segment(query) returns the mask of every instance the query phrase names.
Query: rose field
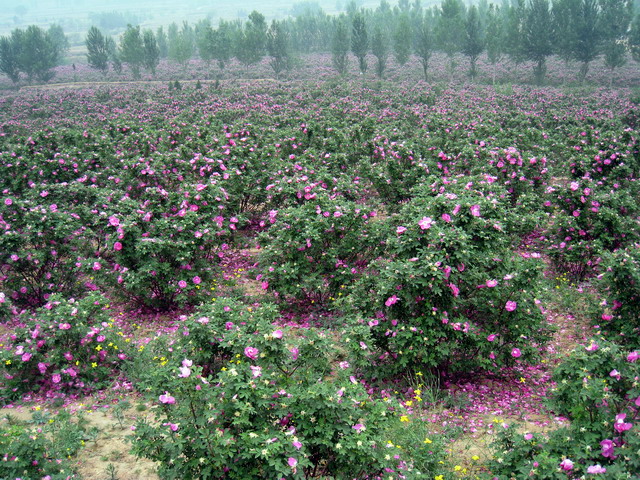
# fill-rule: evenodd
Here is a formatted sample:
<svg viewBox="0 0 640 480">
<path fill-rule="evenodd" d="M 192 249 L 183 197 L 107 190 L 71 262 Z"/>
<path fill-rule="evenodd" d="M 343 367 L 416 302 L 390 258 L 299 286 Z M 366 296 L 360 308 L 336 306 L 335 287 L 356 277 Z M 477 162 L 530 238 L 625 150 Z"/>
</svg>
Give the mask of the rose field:
<svg viewBox="0 0 640 480">
<path fill-rule="evenodd" d="M 572 83 L 573 74 L 562 60 L 549 61 L 548 86 L 531 86 L 529 65 L 497 72 L 498 85 L 482 61 L 478 83 L 448 82 L 444 55 L 434 59 L 428 84 L 417 61 L 402 67 L 391 63 L 386 80 L 333 75 L 326 54 L 309 57 L 283 81 L 270 80 L 267 63 L 245 76 L 239 63 L 213 81 L 203 65 L 192 60 L 189 75 L 162 64 L 154 81 L 104 77 L 83 68 L 58 67 L 57 84 L 11 90 L 3 83 L 0 108 L 0 478 L 5 479 L 483 479 L 640 479 L 640 99 L 637 66 L 630 64 L 613 74 L 594 62 L 587 86 Z"/>
</svg>

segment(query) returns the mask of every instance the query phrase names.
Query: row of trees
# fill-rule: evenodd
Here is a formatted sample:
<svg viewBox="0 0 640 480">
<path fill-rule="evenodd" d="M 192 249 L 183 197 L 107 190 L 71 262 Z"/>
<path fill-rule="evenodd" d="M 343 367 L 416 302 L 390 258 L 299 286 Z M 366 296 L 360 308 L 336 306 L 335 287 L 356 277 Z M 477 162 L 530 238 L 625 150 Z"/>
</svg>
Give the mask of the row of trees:
<svg viewBox="0 0 640 480">
<path fill-rule="evenodd" d="M 356 57 L 360 73 L 368 70 L 367 55 L 371 52 L 376 58 L 376 74 L 383 77 L 389 57 L 392 53 L 399 64 L 404 65 L 413 53 L 420 59 L 427 80 L 429 62 L 434 52 L 439 51 L 447 55 L 450 76 L 455 74 L 457 54 L 462 54 L 468 58 L 470 78 L 477 76 L 477 59 L 486 52 L 489 62 L 495 66 L 507 58 L 517 65 L 530 60 L 534 65 L 534 78 L 540 84 L 546 76 L 546 59 L 552 55 L 559 55 L 568 62 L 579 62 L 578 79 L 584 81 L 592 61 L 602 55 L 613 77 L 613 71 L 625 63 L 629 50 L 636 59 L 640 59 L 640 20 L 633 21 L 632 0 L 534 0 L 515 0 L 498 6 L 482 1 L 467 8 L 461 0 L 443 0 L 440 5 L 424 9 L 418 1 L 400 0 L 395 8 L 383 0 L 376 9 L 357 9 L 353 1 L 348 5 L 346 13 L 336 16 L 328 16 L 319 8 L 302 9 L 297 16 L 268 25 L 263 15 L 254 11 L 246 21 L 221 22 L 215 29 L 207 19 L 192 27 L 185 22 L 180 29 L 175 23 L 166 32 L 160 27 L 155 33 L 148 31 L 135 33 L 137 28 L 130 26 L 121 38 L 118 59 L 115 48 L 111 48 L 114 67 L 119 68 L 119 61 L 128 64 L 137 76 L 141 66 L 153 72 L 160 58 L 167 58 L 183 65 L 197 55 L 207 63 L 216 60 L 221 70 L 233 56 L 246 66 L 257 63 L 267 54 L 277 76 L 292 65 L 292 54 L 319 51 L 332 53 L 333 65 L 341 75 L 348 71 L 350 52 Z M 94 59 L 106 57 L 91 52 L 105 50 L 94 48 L 96 32 L 93 27 L 87 39 L 90 63 L 105 71 L 107 65 Z"/>
<path fill-rule="evenodd" d="M 47 31 L 37 26 L 33 25 L 24 30 L 14 29 L 9 36 L 0 37 L 0 71 L 6 75 L 15 83 L 19 82 L 22 74 L 26 75 L 29 82 L 36 80 L 42 82 L 48 82 L 54 75 L 53 69 L 59 64 L 69 47 L 68 41 L 61 27 L 53 24 Z"/>
<path fill-rule="evenodd" d="M 271 58 L 271 65 L 277 75 L 291 66 L 292 51 L 289 33 L 284 22 L 274 20 L 269 27 L 263 14 L 254 11 L 250 15 L 245 25 L 221 21 L 219 26 L 214 30 L 209 20 L 203 20 L 193 27 L 185 21 L 180 28 L 174 22 L 165 33 L 162 26 L 155 33 L 151 30 L 128 25 L 117 46 L 111 37 L 103 34 L 97 27 L 91 27 L 85 40 L 89 65 L 106 73 L 111 63 L 113 70 L 120 71 L 124 63 L 129 67 L 136 78 L 140 77 L 141 68 L 154 74 L 160 59 L 167 58 L 185 67 L 196 54 L 208 65 L 215 60 L 220 69 L 224 69 L 226 65 L 234 55 L 241 63 L 248 66 L 259 62 L 267 53 Z"/>
<path fill-rule="evenodd" d="M 568 62 L 578 62 L 578 79 L 584 81 L 592 61 L 602 56 L 613 77 L 615 69 L 623 65 L 629 53 L 640 61 L 640 19 L 634 19 L 632 0 L 504 0 L 502 5 L 490 4 L 485 0 L 467 8 L 461 0 L 443 0 L 439 6 L 423 8 L 419 1 L 402 0 L 393 8 L 386 0 L 382 0 L 376 9 L 357 9 L 355 2 L 348 3 L 345 13 L 331 17 L 312 4 L 297 11 L 295 16 L 268 24 L 264 16 L 254 10 L 246 20 L 222 21 L 215 27 L 206 19 L 194 24 L 171 25 L 165 30 L 162 26 L 154 31 L 130 25 L 117 41 L 93 26 L 85 37 L 89 65 L 106 73 L 110 66 L 119 73 L 125 65 L 139 78 L 143 69 L 153 74 L 162 58 L 186 67 L 191 58 L 199 57 L 208 65 L 215 62 L 222 71 L 233 57 L 247 67 L 260 62 L 267 54 L 276 76 L 293 66 L 292 55 L 310 52 L 331 52 L 335 69 L 341 74 L 348 72 L 350 53 L 355 57 L 361 74 L 368 70 L 368 54 L 376 56 L 375 72 L 383 77 L 390 54 L 403 66 L 413 54 L 420 60 L 427 80 L 430 60 L 434 52 L 443 52 L 448 58 L 449 75 L 453 77 L 458 66 L 456 60 L 461 53 L 468 58 L 468 74 L 472 79 L 478 74 L 477 60 L 485 52 L 495 74 L 496 66 L 507 59 L 518 65 L 528 61 L 534 62 L 534 79 L 540 83 L 544 81 L 548 56 L 558 55 Z M 0 38 L 0 70 L 17 83 L 22 72 L 31 80 L 48 81 L 62 53 L 60 38 L 66 40 L 60 28 L 55 26 L 45 32 L 33 25 L 25 31 L 15 30 L 11 36 Z"/>
</svg>

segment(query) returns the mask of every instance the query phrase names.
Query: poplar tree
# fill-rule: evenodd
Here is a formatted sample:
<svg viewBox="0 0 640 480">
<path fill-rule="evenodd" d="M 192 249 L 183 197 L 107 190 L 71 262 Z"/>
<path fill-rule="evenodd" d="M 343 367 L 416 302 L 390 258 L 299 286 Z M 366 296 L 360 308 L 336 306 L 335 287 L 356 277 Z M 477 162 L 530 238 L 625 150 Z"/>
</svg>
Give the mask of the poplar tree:
<svg viewBox="0 0 640 480">
<path fill-rule="evenodd" d="M 369 40 L 368 38 L 365 20 L 362 14 L 358 12 L 353 16 L 352 23 L 352 27 L 351 48 L 354 55 L 358 60 L 359 67 L 361 74 L 365 73 L 368 67 L 366 57 L 369 47 Z"/>
<path fill-rule="evenodd" d="M 379 78 L 383 77 L 386 66 L 389 48 L 386 37 L 381 28 L 380 25 L 375 25 L 372 41 L 372 54 L 377 58 L 376 73 Z"/>
<path fill-rule="evenodd" d="M 334 23 L 335 27 L 331 45 L 332 57 L 332 62 L 334 67 L 340 75 L 344 75 L 347 71 L 348 67 L 349 37 L 349 33 L 344 14 L 342 14 Z"/>
<path fill-rule="evenodd" d="M 464 55 L 468 57 L 470 66 L 469 75 L 472 80 L 477 76 L 477 61 L 479 56 L 484 50 L 484 37 L 481 28 L 480 20 L 477 7 L 473 4 L 468 11 L 465 23 L 465 34 L 462 51 Z"/>
<path fill-rule="evenodd" d="M 100 71 L 104 74 L 108 69 L 108 65 L 110 53 L 108 49 L 106 38 L 98 28 L 93 25 L 89 30 L 86 37 L 85 42 L 87 50 L 87 60 L 90 67 Z"/>
<path fill-rule="evenodd" d="M 138 79 L 141 77 L 140 70 L 144 63 L 144 45 L 142 35 L 139 26 L 134 27 L 129 24 L 122 36 L 119 48 L 119 57 L 120 61 L 128 65 L 133 74 L 134 78 Z"/>
<path fill-rule="evenodd" d="M 431 57 L 435 48 L 435 40 L 429 19 L 425 13 L 418 27 L 416 34 L 415 52 L 418 57 L 423 68 L 423 70 L 425 81 L 428 81 L 428 68 Z"/>
</svg>

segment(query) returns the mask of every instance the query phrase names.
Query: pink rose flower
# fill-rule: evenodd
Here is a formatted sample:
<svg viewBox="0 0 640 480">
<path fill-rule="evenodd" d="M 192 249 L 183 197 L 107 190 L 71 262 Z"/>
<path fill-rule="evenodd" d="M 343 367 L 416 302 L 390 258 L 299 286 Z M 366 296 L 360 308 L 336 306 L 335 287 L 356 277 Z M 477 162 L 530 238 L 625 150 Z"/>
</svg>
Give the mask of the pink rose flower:
<svg viewBox="0 0 640 480">
<path fill-rule="evenodd" d="M 596 473 L 594 474 L 601 473 L 606 473 L 606 468 L 603 467 L 599 464 L 595 465 L 593 465 L 588 467 L 587 469 L 587 473 Z"/>
<path fill-rule="evenodd" d="M 164 404 L 175 404 L 176 402 L 175 397 L 171 396 L 166 390 L 165 393 L 159 396 L 159 401 Z"/>
<path fill-rule="evenodd" d="M 433 221 L 430 217 L 429 217 L 424 216 L 418 223 L 421 229 L 424 230 L 431 228 Z"/>
<path fill-rule="evenodd" d="M 362 424 L 359 423 L 351 427 L 358 433 L 360 433 L 365 430 L 366 430 L 366 427 Z"/>
<path fill-rule="evenodd" d="M 399 300 L 397 296 L 394 294 L 385 301 L 385 305 L 388 307 L 389 307 L 395 304 Z"/>
<path fill-rule="evenodd" d="M 612 440 L 608 439 L 606 439 L 600 442 L 602 455 L 606 458 L 614 459 L 616 458 L 614 445 Z"/>
<path fill-rule="evenodd" d="M 574 465 L 572 461 L 569 459 L 564 459 L 560 464 L 560 468 L 565 471 L 570 471 L 572 470 Z"/>
<path fill-rule="evenodd" d="M 246 347 L 244 350 L 244 355 L 253 360 L 257 359 L 258 355 L 259 355 L 259 351 L 257 348 L 253 347 Z"/>
<path fill-rule="evenodd" d="M 505 305 L 505 309 L 510 312 L 515 311 L 517 307 L 517 302 L 513 301 L 507 301 Z"/>
<path fill-rule="evenodd" d="M 614 425 L 614 429 L 618 432 L 621 433 L 628 430 L 632 428 L 633 425 L 630 423 L 624 422 L 626 415 L 625 413 L 621 413 L 616 416 L 616 421 Z"/>
</svg>

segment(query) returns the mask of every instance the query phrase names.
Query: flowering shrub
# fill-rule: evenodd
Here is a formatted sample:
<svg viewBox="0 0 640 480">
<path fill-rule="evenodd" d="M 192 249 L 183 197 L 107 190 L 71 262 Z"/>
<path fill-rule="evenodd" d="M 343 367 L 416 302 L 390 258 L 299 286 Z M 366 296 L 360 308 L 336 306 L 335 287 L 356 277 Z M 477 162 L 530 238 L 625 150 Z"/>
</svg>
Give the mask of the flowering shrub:
<svg viewBox="0 0 640 480">
<path fill-rule="evenodd" d="M 17 307 L 28 307 L 35 308 L 45 303 L 51 294 L 56 293 L 77 295 L 86 289 L 79 279 L 79 268 L 78 259 L 82 259 L 87 249 L 87 243 L 91 236 L 77 214 L 73 210 L 60 208 L 54 203 L 42 202 L 9 194 L 0 201 L 0 279 L 4 286 L 3 289 Z"/>
<path fill-rule="evenodd" d="M 151 188 L 140 186 L 118 200 L 117 209 L 101 217 L 105 235 L 99 257 L 84 263 L 88 271 L 99 283 L 103 282 L 139 305 L 156 310 L 166 310 L 180 305 L 197 303 L 202 299 L 199 290 L 212 282 L 215 272 L 214 266 L 220 252 L 229 246 L 225 242 L 230 240 L 240 221 L 237 217 L 223 217 L 224 193 L 217 186 L 204 183 L 193 185 L 176 185 L 169 191 L 160 186 Z"/>
<path fill-rule="evenodd" d="M 63 412 L 54 417 L 42 416 L 40 421 L 35 425 L 12 424 L 8 421 L 0 425 L 0 478 L 14 479 L 23 478 L 44 478 L 52 480 L 66 480 L 77 477 L 73 472 L 73 464 L 68 460 L 80 450 L 89 434 L 80 420 L 73 422 L 69 413 Z"/>
<path fill-rule="evenodd" d="M 9 298 L 7 298 L 6 294 L 0 291 L 0 322 L 10 318 L 10 316 L 14 313 L 14 309 Z"/>
<path fill-rule="evenodd" d="M 281 210 L 273 213 L 274 222 L 270 229 L 259 238 L 264 247 L 261 256 L 263 288 L 273 290 L 281 298 L 305 299 L 323 303 L 343 295 L 371 260 L 380 253 L 381 239 L 374 217 L 377 213 L 351 201 L 337 200 L 321 195 L 301 206 Z"/>
<path fill-rule="evenodd" d="M 107 301 L 103 296 L 93 293 L 77 300 L 67 299 L 57 294 L 52 296 L 46 304 L 32 313 L 24 313 L 19 317 L 20 325 L 10 337 L 10 342 L 0 348 L 0 364 L 3 370 L 4 395 L 12 397 L 26 391 L 32 392 L 42 388 L 50 392 L 76 390 L 87 391 L 104 386 L 110 382 L 128 356 L 127 341 L 115 331 L 113 321 L 109 317 Z"/>
<path fill-rule="evenodd" d="M 571 423 L 546 435 L 519 432 L 515 425 L 501 430 L 494 446 L 496 452 L 489 466 L 492 476 L 486 478 L 510 479 L 515 473 L 524 478 L 535 472 L 536 478 L 547 479 L 583 478 L 584 473 L 607 473 L 599 478 L 633 478 L 628 476 L 640 471 L 640 458 L 637 454 L 640 444 L 637 423 L 640 400 L 640 390 L 637 380 L 640 375 L 640 352 L 625 350 L 603 339 L 592 339 L 588 346 L 578 348 L 558 366 L 553 375 L 556 386 L 552 391 L 549 404 L 555 413 L 568 417 Z"/>
<path fill-rule="evenodd" d="M 425 181 L 432 171 L 436 170 L 434 162 L 427 156 L 423 157 L 419 151 L 413 151 L 421 146 L 407 146 L 402 143 L 385 138 L 374 138 L 369 146 L 371 152 L 366 161 L 362 161 L 362 171 L 372 183 L 381 200 L 389 210 L 396 210 L 401 203 L 411 198 L 411 189 L 419 183 Z"/>
<path fill-rule="evenodd" d="M 603 252 L 614 250 L 638 241 L 636 218 L 640 212 L 637 202 L 637 186 L 634 182 L 623 188 L 618 184 L 611 186 L 586 179 L 581 179 L 564 186 L 554 185 L 547 190 L 555 200 L 547 200 L 546 205 L 557 207 L 551 226 L 548 251 L 555 264 L 566 271 L 572 272 L 576 277 L 581 278 L 593 271 L 599 262 Z"/>
<path fill-rule="evenodd" d="M 600 308 L 601 315 L 597 322 L 609 339 L 626 345 L 630 348 L 640 348 L 640 312 L 638 308 L 640 300 L 640 244 L 636 244 L 603 255 L 602 270 L 598 283 L 605 299 Z"/>
<path fill-rule="evenodd" d="M 226 302 L 206 307 L 185 321 L 182 334 L 172 347 L 173 353 L 159 368 L 149 369 L 144 383 L 159 409 L 157 422 L 142 421 L 137 424 L 133 441 L 135 453 L 160 462 L 160 473 L 163 478 L 194 478 L 213 477 L 244 478 L 305 478 L 327 476 L 346 478 L 360 478 L 385 472 L 395 479 L 399 461 L 386 453 L 382 434 L 393 417 L 389 404 L 372 398 L 354 377 L 347 361 L 336 366 L 331 357 L 341 348 L 327 334 L 311 329 L 304 332 L 272 325 L 263 308 L 255 310 L 239 303 Z M 204 350 L 201 341 L 209 330 L 210 347 Z"/>
<path fill-rule="evenodd" d="M 421 364 L 431 368 L 459 370 L 480 367 L 490 369 L 522 360 L 532 361 L 537 355 L 537 349 L 548 337 L 537 302 L 535 286 L 540 276 L 540 262 L 535 258 L 525 258 L 511 251 L 507 226 L 505 198 L 481 191 L 488 187 L 479 184 L 478 189 L 453 183 L 445 187 L 429 186 L 415 191 L 413 199 L 398 214 L 388 220 L 394 231 L 388 243 L 389 260 L 380 260 L 369 267 L 369 275 L 363 276 L 346 302 L 355 315 L 364 314 L 382 361 L 389 370 L 400 370 Z"/>
</svg>

